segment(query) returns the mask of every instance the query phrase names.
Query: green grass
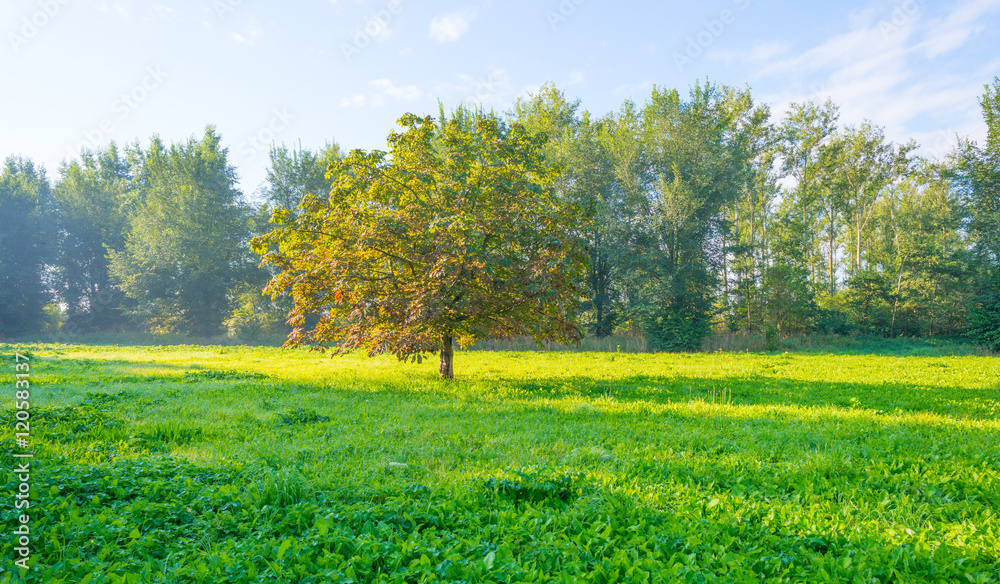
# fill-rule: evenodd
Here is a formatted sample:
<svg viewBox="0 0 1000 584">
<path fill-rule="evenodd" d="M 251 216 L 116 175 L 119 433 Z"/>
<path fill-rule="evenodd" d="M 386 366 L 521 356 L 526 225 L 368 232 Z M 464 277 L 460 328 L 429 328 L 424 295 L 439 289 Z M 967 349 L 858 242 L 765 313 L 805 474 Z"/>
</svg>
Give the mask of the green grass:
<svg viewBox="0 0 1000 584">
<path fill-rule="evenodd" d="M 399 364 L 393 358 L 323 357 L 304 350 L 206 346 L 125 347 L 37 344 L 19 347 L 32 354 L 32 570 L 26 578 L 9 560 L 0 567 L 0 582 L 601 582 L 998 582 L 1000 573 L 1000 364 L 992 357 L 713 353 L 692 355 L 543 352 L 459 352 L 454 382 L 436 380 L 436 363 Z M 14 448 L 13 409 L 6 405 L 2 438 L 8 465 Z M 19 484 L 8 471 L 4 525 L 15 525 L 12 493 Z M 14 558 L 12 535 L 1 540 L 5 558 Z M 0 345 L 8 373 L 15 346 Z M 5 385 L 13 395 L 13 375 L 5 374 Z"/>
</svg>

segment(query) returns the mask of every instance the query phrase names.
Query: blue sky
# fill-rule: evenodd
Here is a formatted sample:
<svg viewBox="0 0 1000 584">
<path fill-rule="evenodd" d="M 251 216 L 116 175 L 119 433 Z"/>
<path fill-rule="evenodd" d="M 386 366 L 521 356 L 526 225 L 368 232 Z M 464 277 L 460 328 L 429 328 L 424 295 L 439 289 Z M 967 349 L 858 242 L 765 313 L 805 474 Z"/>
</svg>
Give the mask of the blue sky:
<svg viewBox="0 0 1000 584">
<path fill-rule="evenodd" d="M 206 124 L 215 124 L 238 170 L 243 191 L 252 194 L 263 180 L 271 141 L 316 148 L 333 139 L 345 148 L 384 148 L 386 136 L 402 113 L 436 114 L 438 98 L 449 108 L 464 101 L 508 111 L 516 99 L 550 81 L 596 116 L 618 109 L 626 98 L 642 103 L 655 85 L 685 89 L 699 79 L 751 89 L 779 118 L 790 102 L 831 98 L 841 106 L 841 124 L 873 120 L 896 142 L 915 138 L 929 157 L 946 153 L 956 134 L 980 140 L 986 136 L 976 97 L 1000 70 L 1000 0 L 888 0 L 807 3 L 757 0 L 717 0 L 698 3 L 585 0 L 495 0 L 420 2 L 413 0 L 300 0 L 284 3 L 255 0 L 6 0 L 0 7 L 4 91 L 0 92 L 0 156 L 19 154 L 44 164 L 54 179 L 59 163 L 83 147 L 148 139 L 154 132 L 170 142 L 201 134 Z"/>
</svg>

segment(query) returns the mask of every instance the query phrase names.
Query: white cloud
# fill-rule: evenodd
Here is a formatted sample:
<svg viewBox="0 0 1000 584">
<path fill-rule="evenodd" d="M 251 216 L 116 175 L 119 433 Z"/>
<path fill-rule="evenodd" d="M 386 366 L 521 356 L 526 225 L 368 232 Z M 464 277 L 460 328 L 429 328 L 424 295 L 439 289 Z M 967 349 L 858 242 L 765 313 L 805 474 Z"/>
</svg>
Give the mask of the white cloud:
<svg viewBox="0 0 1000 584">
<path fill-rule="evenodd" d="M 443 14 L 434 17 L 430 23 L 429 34 L 429 39 L 439 42 L 453 42 L 458 40 L 468 31 L 469 25 L 475 16 L 475 11 L 467 10 L 465 11 Z"/>
<path fill-rule="evenodd" d="M 363 94 L 359 94 L 353 96 L 342 99 L 340 103 L 341 107 L 360 108 L 364 107 L 366 103 L 366 96 Z"/>
<path fill-rule="evenodd" d="M 370 82 L 369 85 L 375 89 L 377 95 L 388 97 L 398 101 L 413 101 L 422 97 L 422 93 L 416 85 L 396 86 L 387 78 L 381 78 Z"/>
<path fill-rule="evenodd" d="M 380 78 L 369 82 L 370 91 L 366 94 L 358 94 L 348 97 L 342 98 L 340 102 L 341 107 L 349 108 L 378 107 L 383 105 L 389 101 L 404 102 L 410 102 L 420 99 L 425 94 L 415 85 L 396 86 L 389 78 Z"/>
<path fill-rule="evenodd" d="M 258 25 L 254 22 L 251 22 L 246 25 L 241 33 L 232 33 L 231 37 L 236 43 L 247 45 L 253 45 L 262 36 L 262 31 Z"/>
<path fill-rule="evenodd" d="M 779 80 L 786 89 L 774 95 L 759 96 L 773 105 L 772 112 L 777 119 L 783 116 L 791 102 L 832 100 L 841 107 L 840 125 L 858 124 L 866 118 L 885 127 L 889 138 L 897 142 L 920 138 L 921 152 L 929 156 L 941 155 L 956 133 L 967 135 L 978 132 L 979 118 L 977 98 L 982 91 L 983 81 L 993 74 L 972 75 L 968 72 L 950 71 L 934 59 L 940 55 L 959 48 L 978 32 L 976 20 L 1000 7 L 1000 0 L 966 0 L 953 6 L 949 16 L 929 22 L 921 20 L 922 14 L 916 2 L 898 4 L 888 12 L 874 13 L 868 9 L 851 15 L 849 29 L 793 57 L 785 57 L 787 47 L 756 46 L 742 61 L 751 65 L 751 79 L 769 78 Z M 729 55 L 716 55 L 717 59 L 736 58 Z"/>
<path fill-rule="evenodd" d="M 163 20 L 181 20 L 174 9 L 161 4 L 154 4 L 152 8 L 157 17 Z"/>
<path fill-rule="evenodd" d="M 960 48 L 969 38 L 983 30 L 985 26 L 979 23 L 983 16 L 1000 8 L 1000 0 L 973 0 L 961 6 L 944 19 L 937 19 L 930 24 L 930 29 L 925 39 L 920 45 L 926 52 L 927 56 L 932 58 L 937 56 Z"/>
</svg>

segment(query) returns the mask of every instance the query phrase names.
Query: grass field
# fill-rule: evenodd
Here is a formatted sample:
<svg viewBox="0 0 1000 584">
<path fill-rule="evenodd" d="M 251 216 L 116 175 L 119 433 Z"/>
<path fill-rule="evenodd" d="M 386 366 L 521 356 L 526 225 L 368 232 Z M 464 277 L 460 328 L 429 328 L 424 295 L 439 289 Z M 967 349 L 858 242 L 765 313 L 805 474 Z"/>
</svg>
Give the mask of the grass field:
<svg viewBox="0 0 1000 584">
<path fill-rule="evenodd" d="M 459 352 L 454 382 L 436 380 L 436 363 L 400 364 L 391 358 L 325 357 L 303 350 L 209 346 L 129 347 L 38 344 L 0 347 L 5 365 L 3 445 L 8 470 L 14 467 L 14 351 L 27 352 L 31 360 L 31 564 L 28 574 L 13 566 L 16 477 L 7 471 L 1 581 L 89 584 L 127 582 L 999 582 L 1000 563 L 1000 361 L 991 357 L 914 357 L 862 355 Z"/>
</svg>

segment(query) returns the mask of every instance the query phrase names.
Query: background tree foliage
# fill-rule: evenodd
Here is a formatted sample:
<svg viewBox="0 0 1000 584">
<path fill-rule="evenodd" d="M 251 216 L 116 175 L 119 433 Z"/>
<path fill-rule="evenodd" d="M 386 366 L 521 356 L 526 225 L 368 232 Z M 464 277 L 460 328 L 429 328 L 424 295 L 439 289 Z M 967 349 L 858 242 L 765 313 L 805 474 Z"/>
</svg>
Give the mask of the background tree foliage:
<svg viewBox="0 0 1000 584">
<path fill-rule="evenodd" d="M 29 160 L 7 159 L 0 195 L 8 212 L 0 221 L 0 317 L 10 335 L 40 331 L 56 315 L 68 333 L 135 328 L 203 335 L 228 334 L 251 340 L 292 332 L 289 315 L 298 323 L 297 342 L 347 337 L 351 311 L 366 302 L 380 309 L 359 312 L 366 325 L 352 330 L 352 347 L 414 355 L 458 337 L 522 335 L 570 339 L 578 335 L 553 324 L 573 316 L 589 336 L 643 335 L 656 350 L 697 350 L 711 333 L 765 333 L 768 339 L 813 332 L 879 336 L 965 336 L 1000 349 L 1000 78 L 980 98 L 988 139 L 983 143 L 962 142 L 947 160 L 928 161 L 914 155 L 915 143 L 893 144 L 872 120 L 841 128 L 837 104 L 798 102 L 779 120 L 747 90 L 700 82 L 686 93 L 656 86 L 642 103 L 627 101 L 617 110 L 598 118 L 550 84 L 520 99 L 502 116 L 462 109 L 432 126 L 410 115 L 407 132 L 393 135 L 392 151 L 344 154 L 333 141 L 318 150 L 273 144 L 267 178 L 253 202 L 243 199 L 219 136 L 210 127 L 203 138 L 169 146 L 158 140 L 84 152 L 61 166 L 54 185 Z M 587 258 L 585 271 L 526 272 L 547 248 L 526 238 L 541 225 L 524 221 L 532 212 L 548 218 Z M 247 239 L 268 234 L 276 211 L 284 239 L 261 243 L 290 262 L 323 266 L 313 277 L 274 263 L 256 267 Z M 483 289 L 495 295 L 500 312 L 546 306 L 538 315 L 553 327 L 514 326 L 516 317 L 496 323 L 484 318 Z M 373 222 L 365 237 L 335 246 L 310 230 L 314 226 L 358 229 Z M 526 230 L 498 242 L 491 212 Z M 531 286 L 501 290 L 530 278 L 549 279 L 558 302 Z M 400 277 L 395 304 L 378 299 L 388 281 Z M 274 278 L 288 282 L 284 294 L 258 294 Z M 314 297 L 295 304 L 295 284 Z M 361 198 L 347 198 L 345 188 L 367 193 Z"/>
<path fill-rule="evenodd" d="M 328 167 L 343 157 L 340 147 L 332 141 L 322 149 L 316 152 L 301 147 L 290 149 L 284 145 L 272 147 L 269 153 L 269 165 L 266 176 L 266 182 L 261 191 L 265 204 L 273 209 L 280 208 L 289 210 L 294 214 L 296 209 L 308 194 L 323 195 L 329 193 L 334 181 L 327 176 Z"/>
<path fill-rule="evenodd" d="M 327 196 L 335 181 L 328 173 L 328 167 L 343 157 L 340 147 L 333 141 L 317 152 L 301 147 L 290 149 L 284 146 L 273 146 L 270 151 L 270 163 L 264 184 L 259 192 L 263 200 L 253 219 L 253 235 L 261 235 L 271 230 L 270 219 L 276 209 L 284 209 L 292 216 L 297 214 L 299 205 L 308 195 Z M 260 291 L 277 272 L 271 266 L 263 266 L 256 272 L 250 274 L 249 281 L 242 282 L 233 290 L 231 315 L 223 322 L 228 333 L 239 338 L 254 341 L 267 337 L 287 337 L 293 328 L 285 323 L 294 306 L 289 294 L 265 295 Z M 318 315 L 307 315 L 305 326 L 315 326 Z"/>
<path fill-rule="evenodd" d="M 389 135 L 390 152 L 356 150 L 330 168 L 337 179 L 329 196 L 307 196 L 296 216 L 280 208 L 273 217 L 279 228 L 254 240 L 255 250 L 281 271 L 266 288 L 274 294 L 290 290 L 294 299 L 292 343 L 309 343 L 318 347 L 335 346 L 338 352 L 365 348 L 369 354 L 392 353 L 402 359 L 441 349 L 441 377 L 453 377 L 453 342 L 467 343 L 491 336 L 525 335 L 535 339 L 573 342 L 582 336 L 575 317 L 587 258 L 577 229 L 583 218 L 579 210 L 553 195 L 541 150 L 546 140 L 516 124 L 509 126 L 494 114 L 458 109 L 450 119 L 404 115 L 398 122 L 405 131 Z M 301 327 L 307 314 L 322 314 L 314 328 Z"/>
<path fill-rule="evenodd" d="M 0 175 L 0 335 L 17 334 L 40 330 L 46 321 L 44 309 L 52 297 L 45 267 L 52 261 L 55 250 L 55 228 L 51 189 L 43 170 L 28 160 L 13 156 L 6 159 Z"/>
<path fill-rule="evenodd" d="M 607 122 L 592 120 L 588 112 L 579 113 L 579 101 L 569 102 L 561 91 L 548 83 L 533 95 L 516 101 L 512 119 L 534 134 L 543 133 L 549 138 L 543 148 L 544 158 L 552 173 L 552 185 L 560 198 L 588 211 L 595 219 L 580 226 L 589 253 L 589 263 L 585 283 L 585 299 L 579 310 L 590 315 L 587 328 L 589 333 L 599 338 L 609 336 L 621 321 L 624 311 L 622 279 L 627 273 L 629 242 L 629 230 L 622 224 L 631 215 L 629 205 L 634 203 L 615 191 L 614 173 L 608 153 Z"/>
<path fill-rule="evenodd" d="M 120 251 L 111 250 L 111 272 L 124 292 L 137 303 L 136 315 L 155 330 L 210 336 L 219 332 L 230 308 L 230 291 L 256 269 L 247 247 L 250 236 L 250 210 L 239 202 L 235 173 L 213 127 L 209 126 L 201 139 L 166 147 L 155 137 L 143 158 L 139 172 L 148 186 L 131 222 L 124 248 Z"/>
<path fill-rule="evenodd" d="M 994 79 L 992 86 L 987 85 L 980 103 L 988 131 L 985 146 L 965 141 L 959 156 L 960 178 L 970 215 L 969 228 L 975 240 L 972 250 L 977 270 L 976 295 L 972 309 L 970 331 L 973 337 L 995 350 L 1000 351 L 1000 77 Z"/>
<path fill-rule="evenodd" d="M 106 149 L 96 152 L 84 150 L 79 161 L 69 161 L 60 168 L 60 178 L 54 190 L 54 201 L 58 210 L 59 246 L 53 278 L 58 296 L 65 304 L 66 320 L 65 329 L 75 332 L 90 332 L 116 329 L 128 324 L 126 309 L 131 308 L 122 289 L 116 286 L 109 269 L 108 250 L 122 250 L 128 233 L 129 222 L 134 209 L 130 198 L 135 189 L 133 166 L 113 141 Z M 134 148 L 131 155 L 138 155 Z"/>
</svg>

